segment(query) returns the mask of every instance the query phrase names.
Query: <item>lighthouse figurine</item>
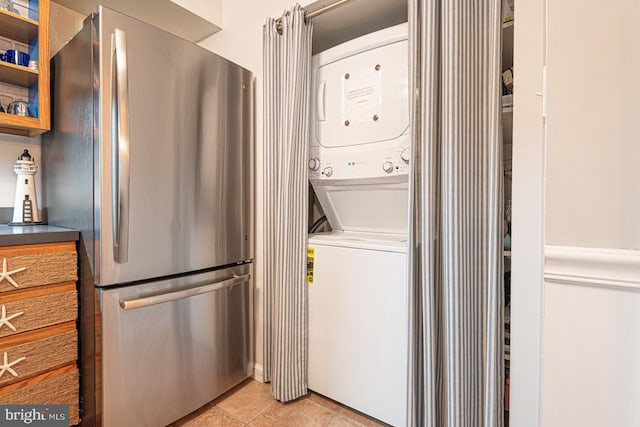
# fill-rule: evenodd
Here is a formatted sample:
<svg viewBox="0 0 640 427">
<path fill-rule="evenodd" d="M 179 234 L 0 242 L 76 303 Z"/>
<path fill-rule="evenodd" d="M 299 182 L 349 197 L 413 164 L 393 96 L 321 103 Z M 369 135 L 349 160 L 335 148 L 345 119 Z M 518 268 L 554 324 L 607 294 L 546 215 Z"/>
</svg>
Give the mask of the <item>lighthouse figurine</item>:
<svg viewBox="0 0 640 427">
<path fill-rule="evenodd" d="M 13 219 L 10 225 L 32 225 L 41 223 L 40 214 L 37 204 L 34 174 L 38 171 L 35 165 L 35 160 L 29 153 L 27 149 L 19 156 L 13 171 L 17 174 L 17 180 L 15 198 Z"/>
</svg>

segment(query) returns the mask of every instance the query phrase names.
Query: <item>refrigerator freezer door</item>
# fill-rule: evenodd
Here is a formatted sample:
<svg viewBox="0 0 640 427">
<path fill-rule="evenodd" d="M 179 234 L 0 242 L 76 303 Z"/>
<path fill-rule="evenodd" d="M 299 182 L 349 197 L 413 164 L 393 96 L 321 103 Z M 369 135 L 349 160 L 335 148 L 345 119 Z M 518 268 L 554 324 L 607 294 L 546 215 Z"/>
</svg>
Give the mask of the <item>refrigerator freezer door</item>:
<svg viewBox="0 0 640 427">
<path fill-rule="evenodd" d="M 253 367 L 251 360 L 251 297 L 250 264 L 223 270 L 142 285 L 103 289 L 100 293 L 102 312 L 102 374 L 103 426 L 159 426 L 166 425 L 194 411 L 251 375 Z"/>
<path fill-rule="evenodd" d="M 253 78 L 250 72 L 196 45 L 119 13 L 99 6 L 96 25 L 99 48 L 96 75 L 100 81 L 98 96 L 99 124 L 97 140 L 100 156 L 95 178 L 99 188 L 96 224 L 98 243 L 96 281 L 100 287 L 230 264 L 252 258 L 252 197 Z"/>
</svg>

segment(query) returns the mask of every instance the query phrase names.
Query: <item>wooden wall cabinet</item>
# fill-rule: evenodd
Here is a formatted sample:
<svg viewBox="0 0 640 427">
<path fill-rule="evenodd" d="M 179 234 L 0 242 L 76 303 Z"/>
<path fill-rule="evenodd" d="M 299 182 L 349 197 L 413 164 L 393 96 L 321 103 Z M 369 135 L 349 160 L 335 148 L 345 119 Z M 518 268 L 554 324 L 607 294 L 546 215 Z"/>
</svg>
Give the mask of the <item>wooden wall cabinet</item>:
<svg viewBox="0 0 640 427">
<path fill-rule="evenodd" d="M 5 133 L 23 136 L 34 136 L 50 130 L 50 100 L 49 39 L 49 15 L 50 5 L 49 0 L 28 0 L 29 7 L 17 7 L 19 14 L 4 10 L 0 10 L 0 37 L 22 45 L 28 45 L 30 57 L 38 61 L 39 71 L 33 71 L 27 67 L 0 61 L 0 103 L 4 99 L 3 107 L 6 111 L 6 103 L 7 99 L 20 97 L 29 104 L 32 117 L 24 117 L 0 111 L 0 133 Z M 22 92 L 25 96 L 15 95 Z M 5 45 L 1 50 L 7 50 Z"/>
<path fill-rule="evenodd" d="M 78 306 L 76 283 L 77 279 L 77 258 L 75 242 L 63 242 L 0 247 L 0 272 L 13 271 L 9 280 L 5 275 L 0 282 L 0 401 L 4 404 L 29 405 L 69 405 L 69 425 L 79 424 L 79 376 L 77 367 L 78 347 L 78 335 L 76 325 Z"/>
</svg>

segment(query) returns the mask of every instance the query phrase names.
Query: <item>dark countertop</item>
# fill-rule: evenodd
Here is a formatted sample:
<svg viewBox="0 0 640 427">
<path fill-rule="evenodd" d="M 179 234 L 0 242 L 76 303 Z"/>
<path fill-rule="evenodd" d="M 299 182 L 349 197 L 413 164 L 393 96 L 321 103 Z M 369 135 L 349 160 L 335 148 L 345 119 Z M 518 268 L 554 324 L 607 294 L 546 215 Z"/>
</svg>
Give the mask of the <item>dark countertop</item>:
<svg viewBox="0 0 640 427">
<path fill-rule="evenodd" d="M 49 243 L 68 241 L 76 241 L 79 237 L 79 231 L 66 228 L 44 225 L 22 226 L 16 226 L 0 225 L 0 246 L 6 246 L 30 244 Z"/>
</svg>

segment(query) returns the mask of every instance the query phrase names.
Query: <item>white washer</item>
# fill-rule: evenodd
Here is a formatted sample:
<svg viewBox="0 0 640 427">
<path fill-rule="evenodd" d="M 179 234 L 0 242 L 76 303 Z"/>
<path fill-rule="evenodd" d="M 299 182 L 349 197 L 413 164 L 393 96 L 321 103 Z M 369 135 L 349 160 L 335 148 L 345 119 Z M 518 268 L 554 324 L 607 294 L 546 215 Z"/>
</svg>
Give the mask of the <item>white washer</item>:
<svg viewBox="0 0 640 427">
<path fill-rule="evenodd" d="M 309 247 L 313 252 L 313 279 L 309 286 L 309 386 L 312 390 L 394 426 L 406 426 L 408 332 L 408 308 L 406 235 L 368 235 L 360 233 L 339 232 L 313 235 L 309 240 Z"/>
</svg>

